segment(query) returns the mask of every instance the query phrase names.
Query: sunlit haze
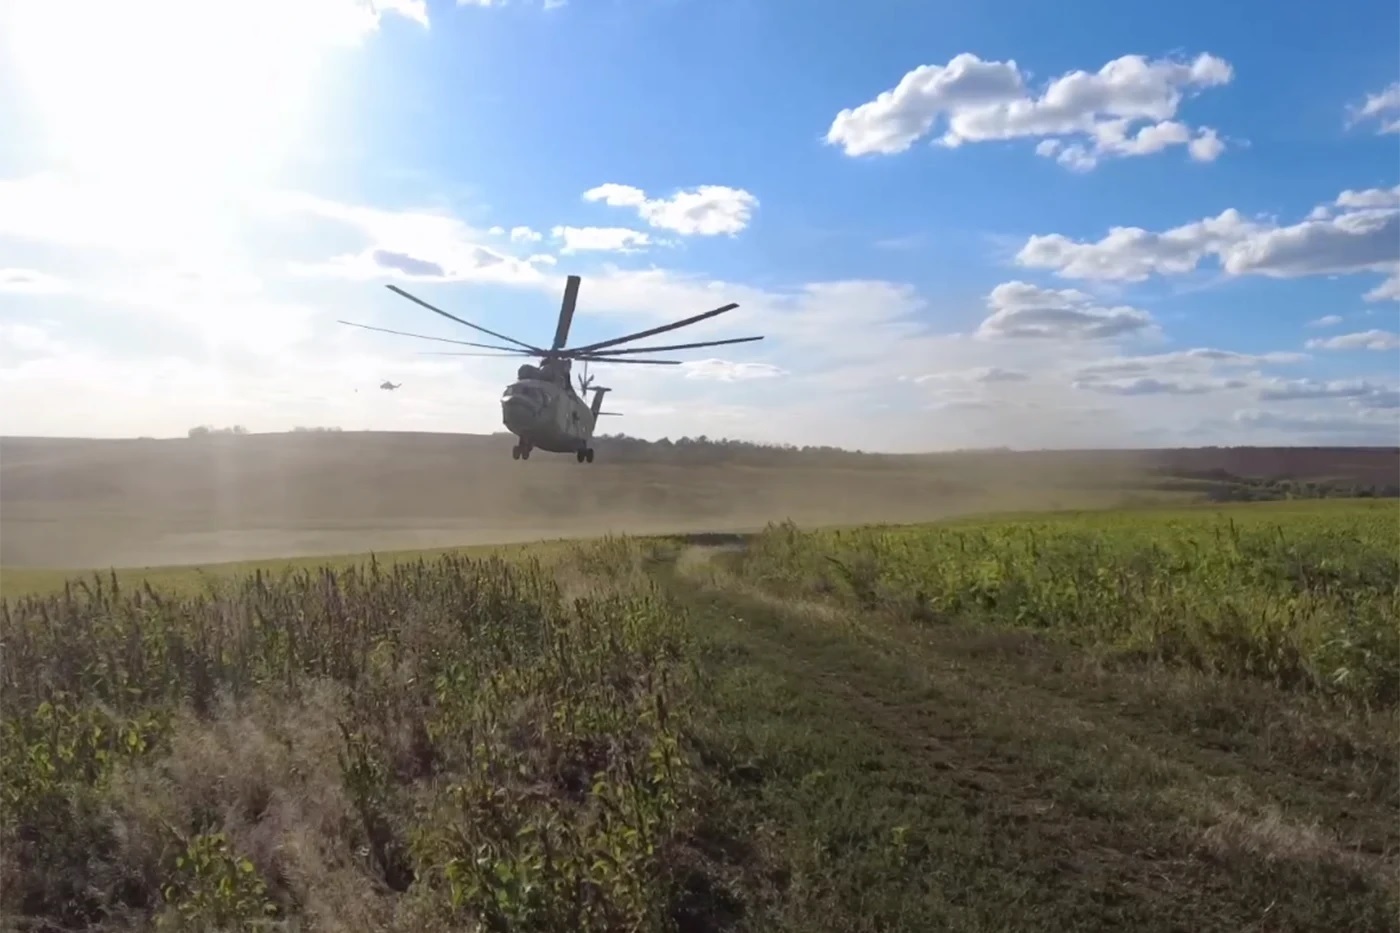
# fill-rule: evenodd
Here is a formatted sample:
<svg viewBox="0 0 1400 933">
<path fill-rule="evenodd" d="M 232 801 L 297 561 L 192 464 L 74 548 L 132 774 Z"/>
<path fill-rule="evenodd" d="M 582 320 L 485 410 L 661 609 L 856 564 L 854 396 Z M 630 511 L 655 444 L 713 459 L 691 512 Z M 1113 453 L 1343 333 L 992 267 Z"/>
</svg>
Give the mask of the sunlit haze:
<svg viewBox="0 0 1400 933">
<path fill-rule="evenodd" d="M 746 0 L 243 0 L 239 2 L 2 0 L 0 30 L 0 434 L 171 437 L 196 424 L 488 433 L 500 429 L 500 395 L 518 360 L 424 355 L 442 346 L 347 328 L 335 320 L 473 339 L 382 286 L 392 282 L 459 315 L 531 342 L 550 339 L 566 273 L 583 277 L 572 343 L 595 340 L 739 301 L 741 309 L 685 331 L 687 340 L 766 334 L 764 342 L 688 351 L 683 367 L 599 366 L 616 430 L 643 437 L 698 435 L 895 450 L 985 447 L 1400 443 L 1400 7 L 1374 0 L 1323 8 L 1296 0 L 1237 11 L 1195 0 L 1169 5 L 989 3 L 767 4 Z"/>
</svg>

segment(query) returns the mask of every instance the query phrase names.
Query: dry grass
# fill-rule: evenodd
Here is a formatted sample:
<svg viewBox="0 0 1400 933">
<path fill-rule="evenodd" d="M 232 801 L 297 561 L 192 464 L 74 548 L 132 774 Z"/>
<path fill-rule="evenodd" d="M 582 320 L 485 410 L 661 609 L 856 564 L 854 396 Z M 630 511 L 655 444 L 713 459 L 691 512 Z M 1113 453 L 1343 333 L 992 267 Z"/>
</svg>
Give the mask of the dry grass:
<svg viewBox="0 0 1400 933">
<path fill-rule="evenodd" d="M 680 613 L 640 576 L 641 553 L 626 541 L 607 540 L 540 562 L 444 557 L 434 562 L 227 581 L 215 595 L 175 597 L 100 588 L 7 603 L 0 632 L 8 655 L 0 692 L 5 712 L 0 760 L 0 848 L 4 858 L 0 914 L 56 927 L 201 929 L 259 921 L 318 929 L 421 930 L 484 923 L 489 929 L 652 929 L 687 904 L 684 850 L 701 788 L 679 744 L 691 693 Z"/>
</svg>

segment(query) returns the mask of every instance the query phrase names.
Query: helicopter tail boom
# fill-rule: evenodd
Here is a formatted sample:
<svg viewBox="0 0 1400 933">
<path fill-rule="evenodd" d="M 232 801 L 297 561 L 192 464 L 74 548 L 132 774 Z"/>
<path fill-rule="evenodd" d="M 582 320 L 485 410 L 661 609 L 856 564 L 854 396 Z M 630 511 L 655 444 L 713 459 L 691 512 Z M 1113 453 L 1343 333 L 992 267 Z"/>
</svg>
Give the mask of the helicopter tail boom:
<svg viewBox="0 0 1400 933">
<path fill-rule="evenodd" d="M 612 389 L 605 387 L 594 386 L 592 387 L 595 394 L 592 400 L 590 408 L 591 412 L 596 419 L 601 413 L 601 408 L 604 395 Z"/>
</svg>

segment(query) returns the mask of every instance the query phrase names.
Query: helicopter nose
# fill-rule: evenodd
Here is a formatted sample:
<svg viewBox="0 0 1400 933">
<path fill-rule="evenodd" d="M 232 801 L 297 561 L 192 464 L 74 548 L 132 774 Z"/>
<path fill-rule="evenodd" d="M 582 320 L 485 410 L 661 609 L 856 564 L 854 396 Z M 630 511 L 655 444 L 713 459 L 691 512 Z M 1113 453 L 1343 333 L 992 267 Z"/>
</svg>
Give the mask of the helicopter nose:
<svg viewBox="0 0 1400 933">
<path fill-rule="evenodd" d="M 528 427 L 534 419 L 535 407 L 529 399 L 519 396 L 507 397 L 502 402 L 503 420 L 507 428 L 513 431 Z"/>
</svg>

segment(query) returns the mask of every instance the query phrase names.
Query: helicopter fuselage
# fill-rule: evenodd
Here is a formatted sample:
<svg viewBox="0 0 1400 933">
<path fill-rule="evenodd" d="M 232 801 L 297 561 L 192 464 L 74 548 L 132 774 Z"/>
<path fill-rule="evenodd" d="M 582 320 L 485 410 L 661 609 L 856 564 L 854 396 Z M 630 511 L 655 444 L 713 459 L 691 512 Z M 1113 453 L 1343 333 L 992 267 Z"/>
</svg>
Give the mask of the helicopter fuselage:
<svg viewBox="0 0 1400 933">
<path fill-rule="evenodd" d="M 502 418 L 505 428 L 519 438 L 525 448 L 534 448 L 557 453 L 575 453 L 588 449 L 596 421 L 592 408 L 577 394 L 554 382 L 537 379 L 521 379 L 509 385 L 502 396 Z"/>
</svg>

